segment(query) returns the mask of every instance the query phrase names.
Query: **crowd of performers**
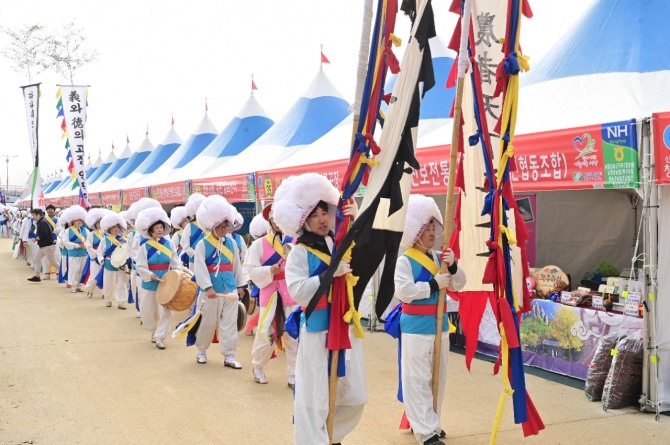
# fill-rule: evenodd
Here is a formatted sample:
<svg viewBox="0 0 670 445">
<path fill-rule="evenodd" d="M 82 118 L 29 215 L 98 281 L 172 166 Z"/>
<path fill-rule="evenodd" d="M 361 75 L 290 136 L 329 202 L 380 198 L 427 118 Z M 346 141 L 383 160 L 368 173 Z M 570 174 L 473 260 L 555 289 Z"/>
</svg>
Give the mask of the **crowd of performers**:
<svg viewBox="0 0 670 445">
<path fill-rule="evenodd" d="M 344 356 L 345 376 L 338 378 L 332 442 L 325 427 L 329 409 L 329 357 L 326 345 L 330 308 L 327 294 L 321 296 L 308 320 L 303 312 L 317 290 L 333 253 L 334 225 L 339 192 L 326 178 L 313 172 L 285 179 L 277 190 L 274 203 L 265 207 L 250 223 L 251 246 L 236 232 L 243 226 L 243 218 L 223 196 L 192 194 L 185 205 L 173 208 L 169 217 L 158 201 L 144 197 L 122 213 L 95 208 L 88 211 L 76 205 L 59 212 L 53 206 L 4 216 L 15 237 L 15 257 L 24 257 L 35 273 L 28 281 L 57 280 L 73 293 L 80 292 L 90 299 L 101 294 L 107 307 L 134 308 L 156 348 L 164 350 L 168 336 L 185 337 L 187 345 L 195 345 L 197 364 L 206 364 L 211 343 L 217 342 L 225 366 L 239 371 L 243 365 L 236 359 L 240 330 L 255 337 L 251 351 L 253 380 L 260 385 L 269 383 L 264 371 L 273 356 L 282 352 L 286 357 L 287 384 L 294 392 L 294 443 L 303 445 L 339 443 L 357 426 L 367 400 L 362 340 L 355 337 L 350 327 L 351 348 Z M 445 434 L 440 423 L 440 409 L 445 388 L 449 342 L 449 323 L 444 323 L 437 411 L 433 412 L 432 375 L 433 344 L 436 333 L 436 309 L 441 288 L 458 292 L 465 284 L 465 275 L 450 250 L 435 251 L 436 240 L 442 230 L 442 217 L 433 199 L 413 194 L 408 204 L 407 218 L 401 245 L 405 250 L 398 258 L 395 275 L 396 296 L 401 302 L 387 319 L 387 331 L 399 332 L 401 392 L 407 420 L 419 444 L 441 444 Z M 179 293 L 193 293 L 189 316 L 172 331 L 172 311 L 160 295 L 171 270 L 181 277 Z M 347 261 L 339 263 L 334 277 L 352 273 Z M 254 318 L 240 325 L 240 314 L 250 312 L 258 305 Z M 345 215 L 355 218 L 358 210 L 355 204 L 345 207 Z M 447 273 L 439 273 L 442 261 L 449 267 Z"/>
</svg>

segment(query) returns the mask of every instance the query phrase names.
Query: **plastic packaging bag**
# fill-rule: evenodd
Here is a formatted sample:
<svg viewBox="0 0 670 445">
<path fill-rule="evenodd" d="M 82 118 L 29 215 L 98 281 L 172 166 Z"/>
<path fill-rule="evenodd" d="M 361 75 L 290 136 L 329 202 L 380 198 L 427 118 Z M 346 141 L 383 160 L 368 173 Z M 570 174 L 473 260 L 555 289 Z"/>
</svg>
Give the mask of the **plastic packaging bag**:
<svg viewBox="0 0 670 445">
<path fill-rule="evenodd" d="M 585 395 L 589 401 L 600 401 L 602 398 L 603 389 L 611 366 L 612 360 L 611 350 L 615 348 L 621 334 L 617 332 L 606 336 L 599 339 L 594 356 L 588 370 L 585 386 Z"/>
<path fill-rule="evenodd" d="M 642 387 L 643 342 L 640 331 L 634 334 L 623 338 L 617 342 L 616 349 L 603 391 L 602 397 L 603 409 L 616 409 L 637 403 L 641 393 Z"/>
</svg>

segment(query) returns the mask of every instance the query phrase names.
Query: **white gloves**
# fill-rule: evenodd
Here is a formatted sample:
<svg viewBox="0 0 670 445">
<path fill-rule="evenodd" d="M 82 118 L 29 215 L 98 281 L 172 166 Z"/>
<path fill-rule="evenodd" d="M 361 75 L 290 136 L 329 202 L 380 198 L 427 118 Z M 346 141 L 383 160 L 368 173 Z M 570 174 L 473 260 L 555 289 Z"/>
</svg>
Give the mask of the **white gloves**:
<svg viewBox="0 0 670 445">
<path fill-rule="evenodd" d="M 338 267 L 333 275 L 335 277 L 339 277 L 343 276 L 352 271 L 351 267 L 350 267 L 349 263 L 348 263 L 344 261 L 340 261 Z"/>
<path fill-rule="evenodd" d="M 452 249 L 449 248 L 441 252 L 440 257 L 442 261 L 443 262 L 447 264 L 447 266 L 451 266 L 455 261 L 455 257 L 454 253 Z"/>
<path fill-rule="evenodd" d="M 352 200 L 352 203 L 344 205 L 342 208 L 342 213 L 346 216 L 351 216 L 353 220 L 357 218 L 358 213 L 358 206 L 355 200 Z"/>
<path fill-rule="evenodd" d="M 439 289 L 443 289 L 447 287 L 450 283 L 451 279 L 451 275 L 447 273 L 439 273 L 434 276 L 434 278 L 438 285 Z"/>
</svg>

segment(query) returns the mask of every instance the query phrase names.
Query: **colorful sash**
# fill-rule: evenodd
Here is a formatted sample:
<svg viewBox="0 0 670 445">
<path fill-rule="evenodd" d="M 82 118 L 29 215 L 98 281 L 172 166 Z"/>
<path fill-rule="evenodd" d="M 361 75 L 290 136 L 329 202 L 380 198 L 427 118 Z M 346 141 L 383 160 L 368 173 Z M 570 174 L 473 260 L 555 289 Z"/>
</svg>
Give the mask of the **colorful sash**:
<svg viewBox="0 0 670 445">
<path fill-rule="evenodd" d="M 86 242 L 86 239 L 78 229 L 74 227 L 70 227 L 69 229 L 71 236 L 69 236 L 69 240 L 74 243 L 76 243 L 77 239 L 81 242 Z M 76 235 L 73 238 L 72 234 Z"/>
<path fill-rule="evenodd" d="M 49 215 L 45 215 L 45 218 L 47 221 L 52 227 L 52 229 L 55 229 L 56 227 L 56 222 L 58 222 L 53 220 Z"/>
<path fill-rule="evenodd" d="M 172 257 L 173 253 L 171 249 L 165 245 L 168 241 L 163 238 L 160 238 L 159 242 L 154 239 L 150 239 L 145 242 L 149 246 L 148 251 L 148 257 L 153 256 L 157 252 L 164 254 L 170 258 Z"/>
<path fill-rule="evenodd" d="M 217 240 L 211 233 L 203 239 L 211 245 L 211 246 L 215 248 L 215 252 L 217 251 L 221 254 L 225 256 L 232 265 L 235 254 L 225 245 L 225 242 L 221 242 Z"/>
<path fill-rule="evenodd" d="M 199 225 L 198 225 L 197 221 L 193 221 L 189 224 L 192 224 L 189 241 L 189 246 L 193 248 L 194 248 L 198 241 L 202 238 L 203 234 L 203 232 Z M 197 230 L 193 230 L 193 225 L 196 229 Z"/>
</svg>

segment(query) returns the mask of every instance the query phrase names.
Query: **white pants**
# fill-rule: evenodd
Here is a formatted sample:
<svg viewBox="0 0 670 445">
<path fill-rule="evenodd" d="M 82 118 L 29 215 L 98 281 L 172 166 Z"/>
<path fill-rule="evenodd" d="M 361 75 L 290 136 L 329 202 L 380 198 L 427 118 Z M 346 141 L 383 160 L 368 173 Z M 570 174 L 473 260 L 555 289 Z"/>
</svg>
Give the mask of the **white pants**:
<svg viewBox="0 0 670 445">
<path fill-rule="evenodd" d="M 68 284 L 74 289 L 79 288 L 83 269 L 84 265 L 85 265 L 86 257 L 77 257 L 69 256 L 68 280 Z"/>
<path fill-rule="evenodd" d="M 35 259 L 36 255 L 40 249 L 39 245 L 38 244 L 34 239 L 30 239 L 27 243 L 27 245 L 29 249 L 27 257 L 27 261 L 28 261 L 31 267 L 35 268 Z M 38 268 L 36 273 L 39 274 L 39 261 L 36 263 L 38 264 Z"/>
<path fill-rule="evenodd" d="M 172 312 L 158 303 L 156 296 L 156 291 L 146 290 L 140 286 L 138 290 L 138 294 L 140 298 L 140 313 L 142 324 L 144 328 L 153 332 L 156 339 L 164 340 L 168 336 L 172 322 Z"/>
<path fill-rule="evenodd" d="M 433 352 L 435 336 L 418 334 L 401 334 L 402 347 L 401 364 L 403 395 L 405 412 L 416 439 L 421 445 L 426 440 L 441 432 L 440 418 L 447 375 L 447 368 L 449 352 L 449 332 L 443 332 L 441 346 L 439 383 L 438 388 L 438 410 L 437 415 L 433 410 L 432 381 Z"/>
<path fill-rule="evenodd" d="M 97 286 L 96 278 L 102 266 L 95 261 L 96 260 L 91 259 L 90 264 L 90 272 L 89 277 L 85 285 L 85 290 L 88 292 L 94 293 Z"/>
<path fill-rule="evenodd" d="M 254 342 L 252 348 L 252 366 L 261 368 L 267 365 L 271 358 L 274 348 L 270 341 L 271 340 L 272 324 L 276 310 L 276 302 L 277 294 L 275 294 L 267 307 L 260 307 L 260 315 Z M 295 371 L 297 351 L 297 341 L 291 337 L 285 332 L 283 336 L 284 349 L 286 357 L 287 370 L 287 374 L 290 378 L 295 376 Z M 284 307 L 284 313 L 287 318 L 296 307 L 295 306 Z"/>
<path fill-rule="evenodd" d="M 138 290 L 141 286 L 141 279 L 138 273 L 135 269 L 131 269 L 130 276 L 130 289 L 133 297 L 136 302 L 137 300 L 137 307 L 141 307 L 141 295 L 139 295 L 139 290 Z"/>
<path fill-rule="evenodd" d="M 56 246 L 54 245 L 48 246 L 41 248 L 38 247 L 37 243 L 30 242 L 30 256 L 34 255 L 33 258 L 32 264 L 34 267 L 35 275 L 39 276 L 42 265 L 42 259 L 47 258 L 48 262 L 53 265 L 57 270 L 59 266 L 59 262 L 56 256 Z M 47 266 L 44 273 L 49 273 L 49 266 Z"/>
<path fill-rule="evenodd" d="M 330 445 L 326 425 L 329 408 L 328 369 L 328 351 L 326 345 L 327 332 L 309 333 L 304 326 L 301 330 L 297 356 L 294 413 L 294 423 L 295 427 L 294 440 L 295 445 Z M 353 348 L 345 353 L 346 376 L 337 379 L 336 409 L 334 420 L 333 443 L 340 442 L 353 430 L 360 420 L 367 398 L 366 394 L 364 365 L 361 339 L 356 339 L 350 327 L 349 334 Z"/>
<path fill-rule="evenodd" d="M 218 298 L 210 299 L 202 292 L 200 293 L 201 305 L 201 320 L 196 335 L 196 346 L 198 351 L 205 352 L 211 344 L 213 339 L 214 333 L 218 327 L 218 338 L 220 351 L 224 356 L 235 355 L 238 344 L 237 319 L 239 302 L 234 302 L 228 301 L 224 298 Z"/>
<path fill-rule="evenodd" d="M 127 300 L 127 275 L 123 270 L 113 271 L 106 269 L 104 270 L 103 285 L 103 293 L 106 302 L 111 302 L 113 297 L 117 304 L 125 304 Z"/>
</svg>

